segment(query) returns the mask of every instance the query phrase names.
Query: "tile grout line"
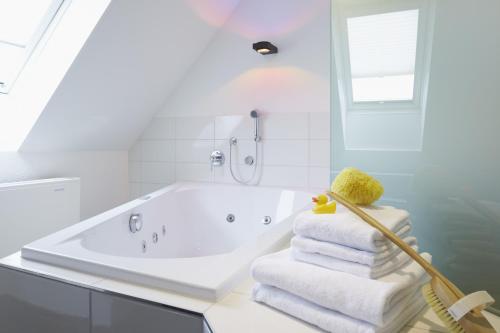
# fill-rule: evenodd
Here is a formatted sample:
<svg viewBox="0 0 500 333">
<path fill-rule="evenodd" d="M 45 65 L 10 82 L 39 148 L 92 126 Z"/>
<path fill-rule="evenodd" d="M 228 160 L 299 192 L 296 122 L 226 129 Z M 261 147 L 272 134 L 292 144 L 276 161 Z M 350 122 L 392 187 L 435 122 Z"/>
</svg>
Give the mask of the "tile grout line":
<svg viewBox="0 0 500 333">
<path fill-rule="evenodd" d="M 140 178 L 139 193 L 141 197 L 144 193 L 144 189 L 145 187 L 144 184 L 144 177 L 143 173 L 144 163 L 143 158 L 144 160 L 144 154 L 143 149 L 144 151 L 144 146 L 142 136 L 141 139 L 139 142 L 139 157 L 140 161 L 139 166 L 139 180 Z"/>
<path fill-rule="evenodd" d="M 311 112 L 307 113 L 307 131 L 308 135 L 307 146 L 307 171 L 306 169 L 307 175 L 307 189 L 310 190 L 311 188 L 311 179 L 310 175 L 311 171 L 310 167 L 311 159 Z"/>
<path fill-rule="evenodd" d="M 174 156 L 173 161 L 174 159 L 173 174 L 173 183 L 177 182 L 177 122 L 176 118 L 171 118 L 173 123 L 173 132 L 174 152 Z"/>
<path fill-rule="evenodd" d="M 213 135 L 212 136 L 212 151 L 216 150 L 215 149 L 216 128 L 215 124 L 216 122 L 216 116 L 214 116 L 211 121 L 212 123 Z M 215 168 L 213 168 L 209 162 L 210 171 L 210 175 L 209 180 L 210 178 L 210 183 L 215 183 Z"/>
</svg>

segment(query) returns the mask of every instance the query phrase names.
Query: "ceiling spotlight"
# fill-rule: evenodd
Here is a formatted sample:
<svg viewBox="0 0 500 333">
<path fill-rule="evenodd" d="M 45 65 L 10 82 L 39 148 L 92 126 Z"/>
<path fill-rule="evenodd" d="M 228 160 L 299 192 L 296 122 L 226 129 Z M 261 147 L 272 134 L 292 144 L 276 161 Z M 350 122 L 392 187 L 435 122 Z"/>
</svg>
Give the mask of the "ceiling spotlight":
<svg viewBox="0 0 500 333">
<path fill-rule="evenodd" d="M 261 41 L 253 44 L 253 49 L 260 54 L 265 55 L 278 53 L 278 48 L 274 45 L 271 43 L 267 41 Z"/>
</svg>

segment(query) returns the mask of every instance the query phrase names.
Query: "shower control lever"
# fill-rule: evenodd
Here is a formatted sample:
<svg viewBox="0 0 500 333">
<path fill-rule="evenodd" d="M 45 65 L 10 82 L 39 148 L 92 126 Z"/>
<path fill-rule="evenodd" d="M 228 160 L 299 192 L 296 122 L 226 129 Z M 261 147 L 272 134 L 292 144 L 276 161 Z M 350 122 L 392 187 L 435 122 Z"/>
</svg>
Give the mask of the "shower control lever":
<svg viewBox="0 0 500 333">
<path fill-rule="evenodd" d="M 210 157 L 211 165 L 214 166 L 221 166 L 223 165 L 225 161 L 225 157 L 223 152 L 216 150 L 214 151 L 213 151 Z"/>
</svg>

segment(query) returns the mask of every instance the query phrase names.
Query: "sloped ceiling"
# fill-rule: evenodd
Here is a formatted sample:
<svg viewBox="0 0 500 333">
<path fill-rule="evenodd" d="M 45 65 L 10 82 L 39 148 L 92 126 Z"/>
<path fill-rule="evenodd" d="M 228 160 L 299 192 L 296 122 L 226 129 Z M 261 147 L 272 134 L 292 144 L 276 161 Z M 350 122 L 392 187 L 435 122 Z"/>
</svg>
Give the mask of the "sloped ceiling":
<svg viewBox="0 0 500 333">
<path fill-rule="evenodd" d="M 132 144 L 194 62 L 201 54 L 219 28 L 233 11 L 239 0 L 113 0 L 23 144 L 21 151 L 126 150 Z"/>
</svg>

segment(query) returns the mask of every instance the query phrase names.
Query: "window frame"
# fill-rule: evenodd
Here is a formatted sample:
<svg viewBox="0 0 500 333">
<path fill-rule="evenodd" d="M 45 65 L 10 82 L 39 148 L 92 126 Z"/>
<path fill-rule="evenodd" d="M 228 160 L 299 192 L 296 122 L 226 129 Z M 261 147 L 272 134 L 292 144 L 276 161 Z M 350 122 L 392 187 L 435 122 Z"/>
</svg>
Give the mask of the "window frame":
<svg viewBox="0 0 500 333">
<path fill-rule="evenodd" d="M 338 54 L 337 72 L 340 93 L 347 111 L 354 112 L 372 112 L 376 111 L 383 112 L 391 111 L 406 112 L 414 112 L 422 109 L 423 99 L 423 91 L 426 79 L 425 74 L 425 70 L 428 66 L 427 52 L 428 36 L 429 4 L 425 1 L 407 0 L 409 1 L 385 1 L 373 1 L 368 4 L 353 4 L 336 6 L 334 9 L 334 36 L 336 53 Z M 353 98 L 352 81 L 349 48 L 347 19 L 353 17 L 367 16 L 415 9 L 419 10 L 417 33 L 417 40 L 414 79 L 413 94 L 413 99 L 401 101 L 365 101 L 355 102 Z"/>
<path fill-rule="evenodd" d="M 11 77 L 7 77 L 4 82 L 0 77 L 0 94 L 8 94 L 14 84 L 26 66 L 37 47 L 44 38 L 47 31 L 56 18 L 58 13 L 63 5 L 65 1 L 71 1 L 69 0 L 53 0 L 30 40 L 25 47 L 23 58 L 15 72 Z M 12 44 L 7 41 L 2 41 L 3 43 Z"/>
</svg>

